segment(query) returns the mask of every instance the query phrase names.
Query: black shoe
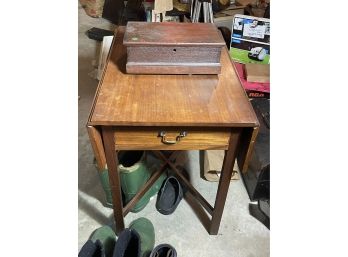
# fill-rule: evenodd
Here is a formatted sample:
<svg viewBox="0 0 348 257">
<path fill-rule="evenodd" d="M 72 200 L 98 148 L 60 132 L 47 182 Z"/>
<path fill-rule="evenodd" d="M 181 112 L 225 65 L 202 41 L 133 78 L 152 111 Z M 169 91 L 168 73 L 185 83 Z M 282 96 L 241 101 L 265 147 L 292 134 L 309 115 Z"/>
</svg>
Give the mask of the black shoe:
<svg viewBox="0 0 348 257">
<path fill-rule="evenodd" d="M 114 251 L 113 256 L 114 257 L 140 257 L 141 255 L 140 235 L 133 229 L 124 229 L 120 234 L 120 235 L 117 240 Z"/>
<path fill-rule="evenodd" d="M 161 213 L 165 215 L 168 215 L 174 212 L 182 198 L 183 198 L 183 191 L 181 186 L 179 182 L 174 176 L 169 176 L 163 183 L 162 187 L 158 193 L 156 205 L 157 210 Z"/>
<path fill-rule="evenodd" d="M 177 253 L 175 249 L 171 245 L 167 244 L 161 244 L 157 246 L 156 246 L 151 253 L 149 257 L 177 257 Z"/>
</svg>

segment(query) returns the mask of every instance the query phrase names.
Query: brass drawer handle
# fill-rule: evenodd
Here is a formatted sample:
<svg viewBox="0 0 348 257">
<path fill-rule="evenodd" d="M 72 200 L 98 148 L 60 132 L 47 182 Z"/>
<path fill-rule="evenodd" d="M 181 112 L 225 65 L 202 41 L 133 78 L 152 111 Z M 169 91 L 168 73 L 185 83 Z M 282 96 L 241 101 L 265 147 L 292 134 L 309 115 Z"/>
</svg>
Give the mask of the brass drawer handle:
<svg viewBox="0 0 348 257">
<path fill-rule="evenodd" d="M 158 136 L 161 137 L 162 137 L 162 143 L 167 144 L 175 144 L 180 141 L 183 137 L 187 136 L 187 132 L 185 131 L 181 131 L 177 137 L 176 136 L 175 140 L 167 140 L 166 137 L 166 132 L 164 131 L 160 131 Z"/>
</svg>

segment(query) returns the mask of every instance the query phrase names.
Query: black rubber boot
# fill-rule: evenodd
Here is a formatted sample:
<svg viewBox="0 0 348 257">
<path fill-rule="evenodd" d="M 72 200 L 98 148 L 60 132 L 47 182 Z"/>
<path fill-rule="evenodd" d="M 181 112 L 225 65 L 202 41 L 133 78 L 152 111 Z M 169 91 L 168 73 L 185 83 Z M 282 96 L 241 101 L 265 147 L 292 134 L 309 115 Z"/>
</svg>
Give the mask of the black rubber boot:
<svg viewBox="0 0 348 257">
<path fill-rule="evenodd" d="M 89 238 L 89 239 L 83 246 L 80 251 L 78 255 L 80 257 L 112 257 L 115 245 L 116 239 L 116 235 L 112 228 L 106 225 L 97 229 L 93 232 Z"/>
<path fill-rule="evenodd" d="M 177 257 L 177 253 L 174 247 L 168 244 L 161 244 L 157 246 L 156 246 L 151 253 L 149 257 Z"/>
<path fill-rule="evenodd" d="M 121 232 L 117 240 L 114 251 L 113 256 L 114 257 L 139 257 L 141 256 L 141 252 L 140 237 L 136 230 L 127 228 Z"/>
<path fill-rule="evenodd" d="M 98 240 L 95 242 L 91 241 L 93 240 L 88 240 L 83 246 L 80 251 L 78 255 L 78 257 L 106 257 L 105 252 L 105 250 L 101 242 Z"/>
</svg>

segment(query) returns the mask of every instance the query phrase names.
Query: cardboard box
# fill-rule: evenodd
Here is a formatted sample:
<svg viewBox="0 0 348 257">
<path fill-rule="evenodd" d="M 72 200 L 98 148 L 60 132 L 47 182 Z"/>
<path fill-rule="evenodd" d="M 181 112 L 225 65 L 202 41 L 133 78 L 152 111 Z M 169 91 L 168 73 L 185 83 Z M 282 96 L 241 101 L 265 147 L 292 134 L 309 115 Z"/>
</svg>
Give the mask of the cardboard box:
<svg viewBox="0 0 348 257">
<path fill-rule="evenodd" d="M 246 79 L 248 82 L 252 82 L 269 83 L 270 81 L 270 67 L 269 65 L 261 64 L 256 64 L 249 63 L 245 64 L 245 71 Z"/>
<path fill-rule="evenodd" d="M 235 15 L 233 23 L 231 36 L 230 55 L 233 60 L 240 63 L 249 63 L 270 64 L 270 20 L 268 19 L 244 15 Z"/>
</svg>

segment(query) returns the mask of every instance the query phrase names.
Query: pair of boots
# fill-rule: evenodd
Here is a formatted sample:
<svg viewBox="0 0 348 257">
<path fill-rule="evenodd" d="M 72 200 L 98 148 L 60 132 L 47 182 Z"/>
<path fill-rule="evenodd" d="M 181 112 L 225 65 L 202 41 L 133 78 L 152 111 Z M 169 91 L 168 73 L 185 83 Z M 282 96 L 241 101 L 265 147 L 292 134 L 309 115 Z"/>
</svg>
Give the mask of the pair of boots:
<svg viewBox="0 0 348 257">
<path fill-rule="evenodd" d="M 152 249 L 154 246 L 155 237 L 154 232 L 150 234 L 143 233 L 147 230 L 145 230 L 140 221 L 136 223 L 139 223 L 135 225 L 132 223 L 129 229 L 123 230 L 120 235 L 116 244 L 113 257 L 177 257 L 176 251 L 171 245 L 167 244 L 161 244 Z M 150 240 L 148 238 L 153 235 Z"/>
<path fill-rule="evenodd" d="M 152 172 L 150 170 L 146 161 L 146 155 L 145 151 L 119 151 L 119 171 L 122 191 L 124 196 L 124 201 L 126 205 L 136 194 L 148 180 L 151 176 Z M 142 210 L 148 203 L 151 197 L 157 194 L 162 184 L 166 177 L 163 173 L 152 186 L 145 194 L 137 203 L 132 209 L 131 211 L 136 213 Z M 106 206 L 112 207 L 112 196 L 110 187 L 109 182 L 108 171 L 107 169 L 99 172 L 100 180 L 106 195 Z"/>
<path fill-rule="evenodd" d="M 108 226 L 103 226 L 94 231 L 91 235 L 89 239 L 83 246 L 80 251 L 78 255 L 78 257 L 112 257 L 116 240 L 116 236 L 113 230 Z"/>
<path fill-rule="evenodd" d="M 121 232 L 117 240 L 113 230 L 109 226 L 104 226 L 94 231 L 90 238 L 81 249 L 78 255 L 80 257 L 177 257 L 176 250 L 171 246 L 167 244 L 163 244 L 159 245 L 153 249 L 155 240 L 155 234 L 153 225 L 147 218 L 139 218 L 131 223 L 129 227 Z"/>
<path fill-rule="evenodd" d="M 157 246 L 153 249 L 154 245 L 155 239 L 154 227 L 150 221 L 144 218 L 139 218 L 131 223 L 129 227 L 121 232 L 119 237 L 115 246 L 113 257 L 177 257 L 177 254 L 175 248 L 168 244 L 161 244 Z"/>
<path fill-rule="evenodd" d="M 120 235 L 117 240 L 115 232 L 108 226 L 101 227 L 94 231 L 87 242 L 82 247 L 78 255 L 80 257 L 148 257 L 153 249 L 155 239 L 154 228 L 151 222 L 145 218 L 139 218 L 131 223 L 129 227 L 120 233 Z"/>
</svg>

